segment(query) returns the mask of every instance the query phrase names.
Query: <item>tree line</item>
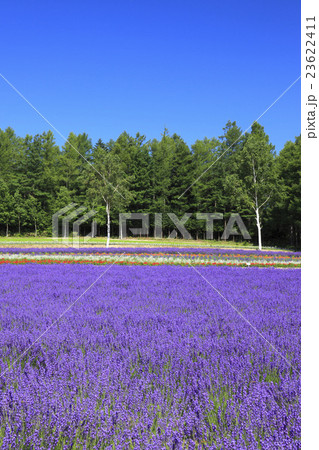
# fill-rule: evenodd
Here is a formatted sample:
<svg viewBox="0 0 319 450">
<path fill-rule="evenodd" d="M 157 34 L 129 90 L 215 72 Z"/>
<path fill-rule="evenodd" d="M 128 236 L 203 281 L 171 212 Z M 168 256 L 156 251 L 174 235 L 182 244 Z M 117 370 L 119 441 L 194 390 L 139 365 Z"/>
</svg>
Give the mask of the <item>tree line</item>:
<svg viewBox="0 0 319 450">
<path fill-rule="evenodd" d="M 298 136 L 294 142 L 288 141 L 280 152 L 276 152 L 262 126 L 254 122 L 250 132 L 243 133 L 236 123 L 228 121 L 221 136 L 197 140 L 190 148 L 178 134 L 170 134 L 165 128 L 160 139 L 148 140 L 138 132 L 135 137 L 124 132 L 115 140 L 104 142 L 100 139 L 94 145 L 86 133 L 78 134 L 70 133 L 64 145 L 59 148 L 51 131 L 33 136 L 18 137 L 12 128 L 0 131 L 0 233 L 7 236 L 19 234 L 51 235 L 52 215 L 72 202 L 96 209 L 97 235 L 119 236 L 119 213 L 154 213 L 163 213 L 163 238 L 175 228 L 167 213 L 173 213 L 180 218 L 186 213 L 221 213 L 223 219 L 214 221 L 213 239 L 221 239 L 226 222 L 232 213 L 239 213 L 255 243 L 300 248 L 300 218 L 301 140 Z M 206 239 L 205 221 L 198 221 L 193 214 L 187 222 L 187 230 L 198 239 Z M 155 223 L 150 222 L 150 234 L 154 233 Z M 232 236 L 238 240 L 241 236 Z"/>
</svg>

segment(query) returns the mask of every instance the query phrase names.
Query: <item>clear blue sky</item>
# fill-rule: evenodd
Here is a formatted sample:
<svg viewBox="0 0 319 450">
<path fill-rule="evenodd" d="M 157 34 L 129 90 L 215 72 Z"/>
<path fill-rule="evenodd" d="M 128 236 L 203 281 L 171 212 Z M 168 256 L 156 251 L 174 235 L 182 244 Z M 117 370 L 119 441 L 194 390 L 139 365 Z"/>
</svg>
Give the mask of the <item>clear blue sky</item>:
<svg viewBox="0 0 319 450">
<path fill-rule="evenodd" d="M 242 129 L 246 129 L 300 74 L 300 2 L 295 0 L 265 1 L 229 1 L 224 3 L 211 0 L 180 0 L 44 1 L 13 1 L 2 0 L 1 4 L 0 33 L 2 48 L 0 71 L 63 135 L 86 132 L 93 141 L 115 139 L 124 130 L 133 135 L 138 131 L 148 138 L 160 138 L 164 127 L 182 136 L 189 145 L 205 137 L 218 137 L 228 120 L 236 121 Z M 300 132 L 300 80 L 260 121 L 278 152 L 287 140 L 293 140 Z M 12 127 L 19 136 L 40 133 L 51 128 L 0 78 L 0 128 Z M 59 146 L 64 141 L 55 134 Z"/>
</svg>

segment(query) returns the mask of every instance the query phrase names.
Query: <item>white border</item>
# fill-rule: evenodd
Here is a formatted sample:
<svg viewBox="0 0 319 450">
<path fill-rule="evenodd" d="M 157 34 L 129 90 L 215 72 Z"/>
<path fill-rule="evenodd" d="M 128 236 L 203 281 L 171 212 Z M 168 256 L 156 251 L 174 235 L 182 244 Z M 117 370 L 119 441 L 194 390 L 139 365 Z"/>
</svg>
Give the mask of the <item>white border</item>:
<svg viewBox="0 0 319 450">
<path fill-rule="evenodd" d="M 318 447 L 318 418 L 319 390 L 318 352 L 317 348 L 319 323 L 319 301 L 317 281 L 319 265 L 318 261 L 319 251 L 317 227 L 319 226 L 319 206 L 317 201 L 319 172 L 319 106 L 316 111 L 316 129 L 317 139 L 309 139 L 307 135 L 307 119 L 308 113 L 307 98 L 310 91 L 319 99 L 319 2 L 314 0 L 303 0 L 301 4 L 301 116 L 302 156 L 302 282 L 302 348 L 302 393 L 301 397 L 302 411 L 302 449 L 313 449 Z M 306 37 L 305 33 L 306 17 L 312 17 L 316 17 L 315 39 L 316 45 L 316 79 L 311 81 L 314 87 L 310 90 L 310 79 L 306 77 Z"/>
</svg>

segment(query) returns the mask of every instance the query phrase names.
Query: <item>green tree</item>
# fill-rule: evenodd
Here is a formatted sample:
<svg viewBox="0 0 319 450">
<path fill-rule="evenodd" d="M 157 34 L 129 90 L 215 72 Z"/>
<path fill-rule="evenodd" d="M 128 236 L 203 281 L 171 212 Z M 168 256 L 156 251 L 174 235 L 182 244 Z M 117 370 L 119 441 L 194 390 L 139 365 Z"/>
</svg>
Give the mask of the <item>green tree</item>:
<svg viewBox="0 0 319 450">
<path fill-rule="evenodd" d="M 9 189 L 8 185 L 0 178 L 0 196 L 1 200 L 0 205 L 0 223 L 3 223 L 5 225 L 6 233 L 6 237 L 10 236 L 9 235 L 9 226 L 11 222 L 12 224 L 13 214 L 13 207 L 14 201 L 13 197 L 10 192 Z"/>
<path fill-rule="evenodd" d="M 171 138 L 172 144 L 172 156 L 170 174 L 170 178 L 169 201 L 172 212 L 179 214 L 183 213 L 192 209 L 194 202 L 192 192 L 189 188 L 192 182 L 194 175 L 192 154 L 189 148 L 182 138 L 176 134 L 173 134 Z"/>
<path fill-rule="evenodd" d="M 218 157 L 218 150 L 221 143 L 215 138 L 209 139 L 206 137 L 202 140 L 197 140 L 192 147 L 193 169 L 193 178 L 191 186 L 195 211 L 199 213 L 212 212 L 217 212 L 217 207 L 221 209 L 221 199 L 222 193 L 220 189 L 220 182 L 219 178 L 220 174 L 220 167 L 218 167 L 219 161 L 215 165 L 214 163 Z M 198 237 L 198 232 L 205 233 L 203 224 L 196 221 L 194 226 L 196 231 L 196 237 Z M 214 229 L 219 228 L 215 224 Z"/>
<path fill-rule="evenodd" d="M 295 139 L 296 142 L 288 141 L 280 152 L 276 159 L 276 165 L 278 172 L 279 185 L 278 194 L 279 194 L 276 202 L 268 215 L 268 220 L 271 231 L 269 238 L 275 240 L 280 243 L 284 243 L 296 248 L 300 248 L 301 226 L 301 138 L 300 136 Z"/>
<path fill-rule="evenodd" d="M 277 157 L 263 127 L 255 123 L 250 133 L 243 134 L 235 122 L 228 121 L 223 129 L 223 135 L 218 138 L 197 140 L 190 149 L 178 134 L 170 135 L 165 128 L 160 140 L 146 141 L 145 136 L 138 134 L 131 136 L 126 132 L 121 133 L 116 140 L 105 143 L 100 139 L 93 149 L 88 135 L 70 133 L 67 141 L 60 151 L 51 131 L 33 136 L 18 137 L 12 128 L 0 131 L 0 223 L 6 234 L 33 229 L 35 234 L 49 230 L 52 214 L 71 202 L 92 207 L 99 211 L 97 216 L 99 225 L 107 228 L 108 241 L 117 224 L 117 212 L 144 212 L 163 213 L 163 234 L 171 233 L 172 223 L 167 214 L 172 212 L 179 216 L 189 212 L 200 212 L 223 213 L 225 221 L 231 213 L 239 213 L 251 233 L 254 228 L 261 249 L 262 245 L 261 232 L 266 242 L 300 247 L 300 163 L 301 143 L 300 136 L 293 142 L 288 141 Z M 206 232 L 204 215 L 200 222 L 193 215 L 187 222 L 187 228 L 198 237 Z M 226 223 L 216 220 L 214 230 L 219 239 Z"/>
<path fill-rule="evenodd" d="M 241 181 L 238 177 L 238 157 L 243 147 L 246 138 L 245 137 L 235 121 L 234 122 L 228 121 L 223 129 L 224 133 L 219 139 L 222 141 L 221 145 L 218 151 L 218 160 L 214 168 L 219 194 L 219 204 L 224 215 L 224 227 L 225 229 L 227 219 L 229 218 L 232 213 L 240 213 L 244 220 L 249 214 L 241 196 L 237 195 L 240 188 Z"/>
<path fill-rule="evenodd" d="M 155 139 L 150 143 L 151 157 L 151 177 L 152 181 L 151 185 L 152 207 L 152 212 L 164 214 L 163 227 L 165 231 L 169 225 L 169 224 L 165 213 L 170 212 L 170 198 L 171 174 L 174 151 L 174 142 L 168 134 L 168 130 L 165 129 L 162 135 L 161 142 Z"/>
<path fill-rule="evenodd" d="M 262 248 L 262 217 L 263 209 L 270 204 L 271 200 L 274 200 L 277 185 L 278 185 L 275 163 L 274 147 L 269 141 L 269 137 L 265 134 L 264 129 L 260 124 L 254 123 L 252 127 L 251 133 L 247 135 L 243 147 L 236 155 L 236 170 L 237 174 L 236 185 L 237 196 L 254 212 L 256 222 L 258 238 L 258 246 L 261 251 Z"/>
<path fill-rule="evenodd" d="M 151 159 L 149 151 L 149 144 L 145 142 L 145 136 L 139 134 L 138 132 L 135 137 L 130 136 L 127 132 L 123 132 L 115 142 L 110 142 L 107 148 L 119 157 L 123 165 L 123 169 L 129 180 L 128 190 L 132 193 L 130 202 L 127 206 L 130 212 L 144 212 L 149 210 L 151 203 L 151 179 L 150 175 L 151 167 Z"/>
<path fill-rule="evenodd" d="M 21 224 L 25 219 L 27 215 L 27 210 L 25 204 L 25 202 L 19 191 L 20 190 L 16 190 L 13 197 L 13 206 L 14 216 L 16 220 L 18 223 L 18 233 L 20 236 L 21 232 Z"/>
<path fill-rule="evenodd" d="M 118 156 L 112 152 L 108 152 L 104 149 L 100 147 L 94 148 L 93 157 L 93 166 L 95 170 L 88 167 L 86 172 L 87 186 L 88 186 L 87 193 L 88 197 L 93 200 L 93 206 L 99 205 L 103 202 L 106 214 L 107 238 L 107 247 L 109 246 L 111 225 L 111 211 L 113 208 L 118 211 L 123 206 L 129 203 L 131 195 L 127 187 L 129 182 L 128 178 L 124 172 L 123 165 Z"/>
<path fill-rule="evenodd" d="M 72 192 L 69 191 L 65 186 L 61 186 L 56 196 L 54 204 L 54 213 L 58 212 L 61 209 L 65 207 L 71 203 L 75 201 L 72 197 Z"/>
<path fill-rule="evenodd" d="M 25 203 L 28 223 L 32 223 L 34 228 L 34 232 L 35 238 L 38 234 L 39 229 L 43 227 L 45 219 L 45 211 L 42 210 L 40 201 L 35 198 L 34 196 L 30 195 L 27 199 Z"/>
<path fill-rule="evenodd" d="M 22 144 L 23 140 L 19 137 L 16 136 L 12 128 L 8 127 L 5 131 L 0 130 L 0 176 L 7 184 L 11 192 L 17 188 L 20 184 L 21 180 L 20 179 L 24 169 L 23 164 L 23 146 Z"/>
<path fill-rule="evenodd" d="M 84 133 L 77 135 L 71 132 L 68 137 L 68 140 L 62 148 L 59 171 L 60 175 L 60 185 L 65 186 L 77 199 L 81 204 L 85 198 L 85 178 L 87 173 L 87 169 L 92 163 L 92 144 L 86 133 Z M 94 170 L 92 166 L 90 170 Z"/>
</svg>

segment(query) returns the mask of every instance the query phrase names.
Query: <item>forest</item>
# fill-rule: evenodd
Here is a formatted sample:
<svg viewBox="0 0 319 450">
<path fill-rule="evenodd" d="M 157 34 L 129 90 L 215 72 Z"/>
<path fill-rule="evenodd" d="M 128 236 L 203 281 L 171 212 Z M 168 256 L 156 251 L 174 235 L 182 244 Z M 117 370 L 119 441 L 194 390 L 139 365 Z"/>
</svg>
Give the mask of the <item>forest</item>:
<svg viewBox="0 0 319 450">
<path fill-rule="evenodd" d="M 252 243 L 300 249 L 301 159 L 301 137 L 296 137 L 294 142 L 288 140 L 282 149 L 275 149 L 264 129 L 259 123 L 253 123 L 250 132 L 243 133 L 236 123 L 228 121 L 219 136 L 197 140 L 190 148 L 181 137 L 164 129 L 160 140 L 155 139 L 149 140 L 139 133 L 132 137 L 125 131 L 115 140 L 104 142 L 100 139 L 94 144 L 86 133 L 78 134 L 70 133 L 66 142 L 61 148 L 56 144 L 54 135 L 51 130 L 34 136 L 18 137 L 13 129 L 0 130 L 0 235 L 7 236 L 27 235 L 50 236 L 52 232 L 52 215 L 72 202 L 96 210 L 97 236 L 106 236 L 108 219 L 110 236 L 119 236 L 119 213 L 150 213 L 150 236 L 154 235 L 154 224 L 151 220 L 155 213 L 163 213 L 163 237 L 167 237 L 174 228 L 168 213 L 181 217 L 186 213 L 193 213 L 187 223 L 187 229 L 195 239 L 206 239 L 205 221 L 196 220 L 196 213 L 220 213 L 224 219 L 214 221 L 213 239 L 220 240 L 227 220 L 232 213 L 239 213 L 250 234 Z M 83 233 L 90 229 L 90 222 L 83 226 Z M 229 239 L 242 240 L 242 236 L 233 236 Z"/>
</svg>

